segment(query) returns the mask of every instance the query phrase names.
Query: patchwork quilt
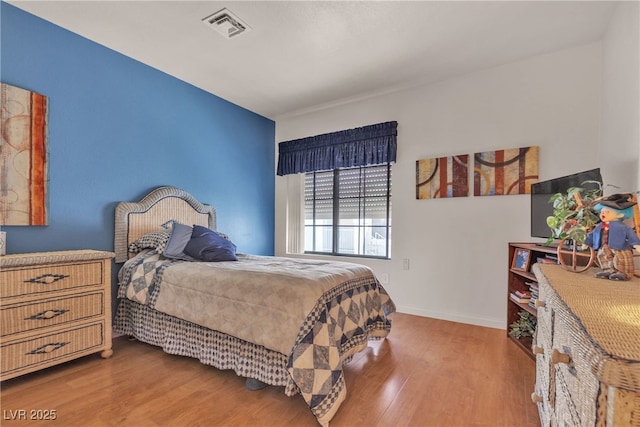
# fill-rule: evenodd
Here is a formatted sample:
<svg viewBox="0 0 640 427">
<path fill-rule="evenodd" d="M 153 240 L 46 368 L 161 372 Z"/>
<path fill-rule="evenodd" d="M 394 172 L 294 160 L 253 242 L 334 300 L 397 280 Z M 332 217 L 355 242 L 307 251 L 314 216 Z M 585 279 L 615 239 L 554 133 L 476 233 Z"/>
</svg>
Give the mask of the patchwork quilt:
<svg viewBox="0 0 640 427">
<path fill-rule="evenodd" d="M 369 268 L 353 263 L 245 255 L 238 255 L 238 261 L 210 263 L 169 260 L 153 250 L 147 250 L 126 262 L 119 274 L 120 283 L 119 296 L 147 306 L 158 311 L 246 341 L 285 355 L 287 360 L 286 369 L 320 424 L 327 425 L 346 396 L 346 391 L 342 368 L 352 355 L 366 347 L 368 338 L 384 338 L 389 333 L 391 324 L 388 315 L 395 311 L 395 305 Z"/>
</svg>

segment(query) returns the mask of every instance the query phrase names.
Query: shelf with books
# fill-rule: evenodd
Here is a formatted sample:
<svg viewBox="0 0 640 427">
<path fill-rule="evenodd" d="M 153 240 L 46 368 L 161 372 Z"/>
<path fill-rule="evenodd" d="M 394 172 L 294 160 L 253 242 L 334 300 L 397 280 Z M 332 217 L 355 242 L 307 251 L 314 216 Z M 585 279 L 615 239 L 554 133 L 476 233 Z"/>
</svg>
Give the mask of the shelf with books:
<svg viewBox="0 0 640 427">
<path fill-rule="evenodd" d="M 556 247 L 541 246 L 535 243 L 508 243 L 508 267 L 507 312 L 507 336 L 528 354 L 530 358 L 535 360 L 531 347 L 532 338 L 528 336 L 520 336 L 516 337 L 509 334 L 513 324 L 521 322 L 522 311 L 531 314 L 535 323 L 537 312 L 535 305 L 538 293 L 536 277 L 531 271 L 531 266 L 536 263 L 557 263 Z"/>
<path fill-rule="evenodd" d="M 518 305 L 522 309 L 530 313 L 535 316 L 537 315 L 537 311 L 534 305 L 531 303 L 532 299 L 531 292 L 529 291 L 522 292 L 520 291 L 517 291 L 510 293 L 509 298 L 510 296 L 511 301 Z"/>
</svg>

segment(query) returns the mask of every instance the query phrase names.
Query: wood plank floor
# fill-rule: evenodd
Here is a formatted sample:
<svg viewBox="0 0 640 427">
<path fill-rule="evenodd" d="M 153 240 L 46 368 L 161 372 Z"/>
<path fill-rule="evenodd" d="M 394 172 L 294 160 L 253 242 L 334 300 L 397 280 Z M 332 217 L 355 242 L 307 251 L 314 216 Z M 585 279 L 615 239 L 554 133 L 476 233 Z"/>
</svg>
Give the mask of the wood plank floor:
<svg viewBox="0 0 640 427">
<path fill-rule="evenodd" d="M 119 337 L 114 340 L 114 355 L 106 361 L 95 355 L 3 382 L 0 387 L 1 426 L 119 426 L 123 427 L 168 426 L 319 426 L 300 396 L 286 397 L 281 387 L 271 387 L 258 391 L 246 390 L 243 380 L 230 371 L 221 371 L 201 364 L 195 360 L 166 354 L 156 347 Z M 506 338 L 505 331 L 396 313 L 393 317 L 392 331 L 387 340 L 372 342 L 344 368 L 348 395 L 331 423 L 331 427 L 374 426 L 453 426 L 489 426 L 522 427 L 539 425 L 537 409 L 530 399 L 535 380 L 535 363 Z M 56 421 L 10 420 L 19 409 L 29 410 L 56 410 Z"/>
</svg>

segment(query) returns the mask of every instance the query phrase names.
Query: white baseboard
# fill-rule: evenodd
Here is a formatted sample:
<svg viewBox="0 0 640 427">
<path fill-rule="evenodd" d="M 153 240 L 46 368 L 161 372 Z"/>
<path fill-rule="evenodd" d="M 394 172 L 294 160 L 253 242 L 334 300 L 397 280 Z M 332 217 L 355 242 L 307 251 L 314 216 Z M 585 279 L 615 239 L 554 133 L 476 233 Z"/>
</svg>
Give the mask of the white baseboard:
<svg viewBox="0 0 640 427">
<path fill-rule="evenodd" d="M 498 329 L 506 330 L 505 321 L 501 320 L 491 319 L 472 317 L 457 313 L 448 313 L 425 310 L 406 306 L 397 306 L 396 308 L 399 313 L 403 313 L 449 321 L 474 325 Z"/>
</svg>

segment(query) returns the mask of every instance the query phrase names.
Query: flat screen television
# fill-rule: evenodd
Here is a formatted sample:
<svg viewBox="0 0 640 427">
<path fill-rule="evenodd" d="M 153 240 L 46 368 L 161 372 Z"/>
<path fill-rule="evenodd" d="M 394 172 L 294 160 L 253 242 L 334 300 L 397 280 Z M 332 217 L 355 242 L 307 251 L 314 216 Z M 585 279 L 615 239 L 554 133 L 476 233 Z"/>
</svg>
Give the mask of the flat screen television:
<svg viewBox="0 0 640 427">
<path fill-rule="evenodd" d="M 601 170 L 597 168 L 569 175 L 535 183 L 531 185 L 531 237 L 544 238 L 549 238 L 551 235 L 551 231 L 547 225 L 546 220 L 547 217 L 553 215 L 553 206 L 549 201 L 552 195 L 558 193 L 565 193 L 570 187 L 579 187 L 587 189 L 598 189 L 597 184 L 589 183 L 585 181 L 597 181 L 602 183 Z"/>
</svg>

